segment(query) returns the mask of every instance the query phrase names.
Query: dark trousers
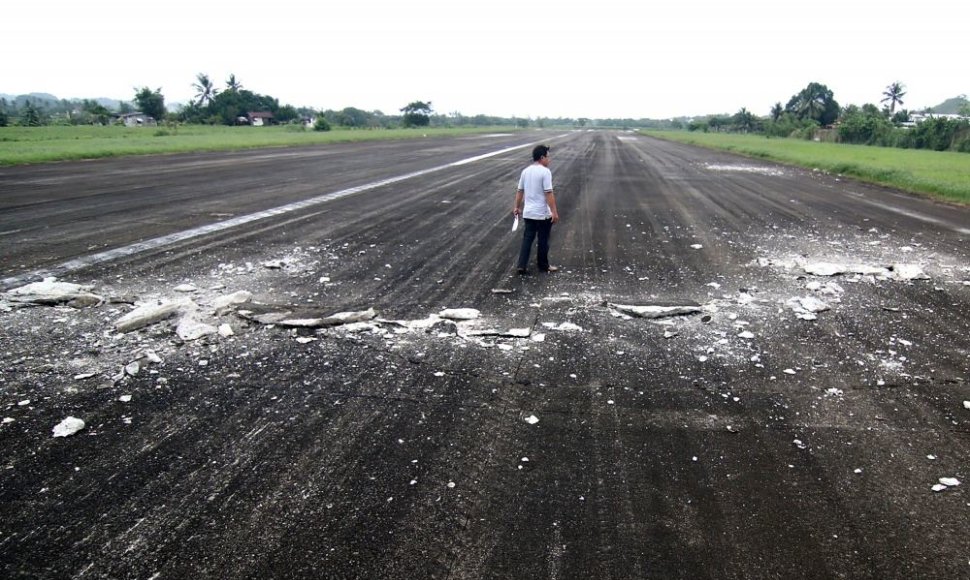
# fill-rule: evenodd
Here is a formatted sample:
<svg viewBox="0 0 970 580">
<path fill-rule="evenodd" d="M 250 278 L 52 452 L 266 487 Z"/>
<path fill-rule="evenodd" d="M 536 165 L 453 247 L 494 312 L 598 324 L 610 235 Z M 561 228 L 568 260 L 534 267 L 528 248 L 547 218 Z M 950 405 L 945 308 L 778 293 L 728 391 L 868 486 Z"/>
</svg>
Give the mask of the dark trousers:
<svg viewBox="0 0 970 580">
<path fill-rule="evenodd" d="M 517 267 L 524 270 L 528 264 L 533 242 L 538 236 L 537 257 L 537 266 L 540 271 L 547 271 L 549 267 L 548 253 L 552 224 L 551 218 L 542 220 L 532 219 L 525 218 L 524 220 L 524 229 Z"/>
</svg>

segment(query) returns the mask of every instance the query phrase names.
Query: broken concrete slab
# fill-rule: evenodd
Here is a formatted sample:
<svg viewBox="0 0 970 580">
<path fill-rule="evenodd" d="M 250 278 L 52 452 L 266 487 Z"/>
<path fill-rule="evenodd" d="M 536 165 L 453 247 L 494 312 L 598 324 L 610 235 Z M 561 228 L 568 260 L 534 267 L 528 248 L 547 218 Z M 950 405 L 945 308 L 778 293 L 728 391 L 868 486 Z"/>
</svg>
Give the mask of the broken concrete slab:
<svg viewBox="0 0 970 580">
<path fill-rule="evenodd" d="M 640 318 L 655 319 L 676 316 L 694 314 L 702 312 L 702 307 L 698 304 L 670 305 L 636 305 L 607 303 L 608 308 L 626 315 Z"/>
<path fill-rule="evenodd" d="M 479 310 L 471 308 L 454 308 L 450 309 L 444 309 L 437 314 L 442 318 L 454 320 L 473 320 L 479 318 L 481 314 Z"/>
<path fill-rule="evenodd" d="M 212 325 L 205 323 L 190 315 L 186 315 L 181 318 L 176 328 L 176 334 L 184 341 L 191 341 L 199 339 L 205 336 L 212 335 L 218 333 L 218 328 Z"/>
<path fill-rule="evenodd" d="M 888 266 L 872 265 L 857 263 L 844 264 L 831 262 L 806 262 L 801 265 L 805 273 L 817 276 L 828 277 L 846 274 L 857 274 L 863 276 L 871 276 L 881 280 L 892 280 L 905 281 L 930 279 L 919 264 L 903 263 L 892 264 Z"/>
<path fill-rule="evenodd" d="M 221 313 L 229 309 L 234 306 L 250 302 L 253 296 L 251 292 L 245 291 L 238 291 L 231 294 L 218 297 L 211 301 L 211 307 L 216 314 Z"/>
<path fill-rule="evenodd" d="M 90 292 L 94 286 L 63 282 L 59 282 L 53 277 L 49 277 L 40 282 L 36 282 L 12 289 L 4 293 L 4 297 L 11 303 L 33 304 L 40 305 L 53 305 L 78 301 L 77 305 L 97 305 L 103 302 L 103 298 Z"/>
<path fill-rule="evenodd" d="M 123 316 L 114 323 L 115 329 L 119 332 L 125 333 L 151 325 L 173 316 L 186 304 L 184 301 L 177 301 L 160 300 L 160 301 L 147 303 L 140 305 L 134 310 Z"/>
<path fill-rule="evenodd" d="M 814 297 L 808 296 L 806 297 L 797 297 L 789 299 L 786 304 L 789 308 L 795 312 L 797 317 L 804 320 L 817 320 L 817 313 L 830 310 L 830 306 L 826 303 Z"/>
<path fill-rule="evenodd" d="M 904 281 L 917 280 L 927 280 L 931 278 L 923 271 L 922 267 L 916 264 L 895 264 L 890 267 L 891 273 L 891 277 L 896 280 Z"/>
<path fill-rule="evenodd" d="M 372 307 L 364 311 L 342 312 L 319 318 L 286 318 L 279 320 L 276 324 L 286 327 L 321 328 L 371 320 L 377 317 L 376 312 Z"/>
<path fill-rule="evenodd" d="M 543 322 L 543 326 L 552 330 L 570 332 L 583 332 L 583 328 L 573 323 L 569 322 L 563 322 L 558 324 L 550 322 Z"/>
<path fill-rule="evenodd" d="M 68 437 L 84 429 L 85 423 L 82 419 L 76 418 L 72 416 L 68 416 L 53 428 L 53 437 Z"/>
</svg>

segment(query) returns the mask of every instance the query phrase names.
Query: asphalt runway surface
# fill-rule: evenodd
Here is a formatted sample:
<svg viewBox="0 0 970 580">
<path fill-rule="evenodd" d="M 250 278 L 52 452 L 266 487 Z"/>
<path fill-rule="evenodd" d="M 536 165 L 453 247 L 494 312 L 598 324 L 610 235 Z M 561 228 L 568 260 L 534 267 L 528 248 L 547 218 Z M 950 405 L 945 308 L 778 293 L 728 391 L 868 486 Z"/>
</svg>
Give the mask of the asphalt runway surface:
<svg viewBox="0 0 970 580">
<path fill-rule="evenodd" d="M 970 211 L 831 175 L 615 132 L 532 133 L 141 158 L 0 168 L 0 379 L 0 575 L 6 578 L 970 578 Z M 518 276 L 514 269 L 519 240 L 510 215 L 516 179 L 536 142 L 549 143 L 561 222 L 553 227 L 551 259 L 561 272 Z M 47 276 L 82 287 L 74 296 L 41 300 L 18 289 Z M 130 331 L 119 322 L 137 308 L 166 311 Z M 68 417 L 84 420 L 80 431 L 53 432 Z"/>
</svg>

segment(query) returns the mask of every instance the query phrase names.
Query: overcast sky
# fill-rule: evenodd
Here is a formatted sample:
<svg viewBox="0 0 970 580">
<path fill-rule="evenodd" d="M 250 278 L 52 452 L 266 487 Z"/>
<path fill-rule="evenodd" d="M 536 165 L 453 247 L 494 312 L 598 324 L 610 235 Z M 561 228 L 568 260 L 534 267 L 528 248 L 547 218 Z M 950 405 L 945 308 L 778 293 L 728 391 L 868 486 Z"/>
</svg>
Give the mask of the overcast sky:
<svg viewBox="0 0 970 580">
<path fill-rule="evenodd" d="M 552 0 L 419 0 L 226 2 L 214 0 L 151 2 L 108 0 L 48 0 L 38 3 L 25 1 L 5 2 L 0 43 L 0 93 L 47 92 L 61 98 L 111 98 L 132 101 L 135 87 L 161 88 L 167 103 L 186 102 L 195 95 L 192 85 L 198 73 L 207 73 L 220 89 L 231 73 L 249 90 L 278 98 L 282 104 L 336 110 L 349 106 L 392 113 L 414 100 L 431 101 L 435 112 L 527 117 L 654 118 L 736 112 L 742 107 L 765 116 L 776 101 L 782 104 L 812 81 L 828 85 L 840 105 L 878 103 L 887 85 L 898 80 L 907 87 L 904 108 L 919 109 L 970 92 L 970 61 L 967 43 L 970 4 L 963 0 L 923 0 L 919 2 L 827 0 L 794 3 L 776 0 Z"/>
</svg>

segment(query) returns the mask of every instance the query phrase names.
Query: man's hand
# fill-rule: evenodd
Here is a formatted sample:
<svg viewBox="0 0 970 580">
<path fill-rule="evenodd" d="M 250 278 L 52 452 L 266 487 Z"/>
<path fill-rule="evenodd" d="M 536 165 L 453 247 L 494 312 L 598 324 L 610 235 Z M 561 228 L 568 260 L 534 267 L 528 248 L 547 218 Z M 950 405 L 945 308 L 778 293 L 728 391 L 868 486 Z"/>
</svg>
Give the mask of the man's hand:
<svg viewBox="0 0 970 580">
<path fill-rule="evenodd" d="M 521 213 L 518 207 L 514 207 L 512 211 L 512 214 L 515 216 L 520 216 Z"/>
<path fill-rule="evenodd" d="M 558 212 L 553 211 L 551 218 L 551 223 L 554 224 L 558 223 L 559 219 L 559 217 Z"/>
</svg>

